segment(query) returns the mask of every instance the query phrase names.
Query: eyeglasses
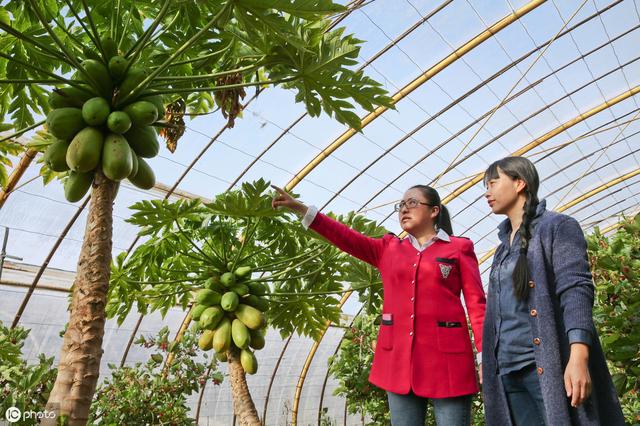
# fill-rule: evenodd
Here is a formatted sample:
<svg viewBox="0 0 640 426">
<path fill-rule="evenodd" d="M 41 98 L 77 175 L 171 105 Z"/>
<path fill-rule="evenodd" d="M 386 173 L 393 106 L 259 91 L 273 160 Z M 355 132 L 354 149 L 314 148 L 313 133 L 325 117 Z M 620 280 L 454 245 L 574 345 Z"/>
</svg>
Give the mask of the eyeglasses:
<svg viewBox="0 0 640 426">
<path fill-rule="evenodd" d="M 404 201 L 404 200 L 398 203 L 394 204 L 394 211 L 396 212 L 400 212 L 405 205 L 408 209 L 413 209 L 417 207 L 419 205 L 425 205 L 433 207 L 434 206 L 428 203 L 422 202 L 421 202 L 415 199 L 410 199 L 406 201 Z"/>
</svg>

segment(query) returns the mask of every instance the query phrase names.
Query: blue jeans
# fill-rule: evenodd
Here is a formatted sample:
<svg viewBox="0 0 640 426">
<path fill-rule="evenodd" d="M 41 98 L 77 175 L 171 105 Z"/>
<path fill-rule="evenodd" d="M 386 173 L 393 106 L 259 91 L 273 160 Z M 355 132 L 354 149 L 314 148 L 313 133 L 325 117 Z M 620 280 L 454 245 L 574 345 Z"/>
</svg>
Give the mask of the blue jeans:
<svg viewBox="0 0 640 426">
<path fill-rule="evenodd" d="M 387 392 L 389 405 L 391 414 L 391 420 L 392 426 L 424 426 L 426 417 L 427 406 L 429 399 L 417 396 L 411 392 L 405 395 Z M 435 398 L 431 399 L 433 404 L 436 421 L 437 426 L 470 426 L 472 394 L 463 396 L 448 398 Z"/>
<path fill-rule="evenodd" d="M 515 426 L 544 426 L 546 423 L 546 416 L 539 379 L 535 364 L 531 364 L 523 369 L 500 376 L 503 384 L 507 399 L 512 420 Z"/>
</svg>

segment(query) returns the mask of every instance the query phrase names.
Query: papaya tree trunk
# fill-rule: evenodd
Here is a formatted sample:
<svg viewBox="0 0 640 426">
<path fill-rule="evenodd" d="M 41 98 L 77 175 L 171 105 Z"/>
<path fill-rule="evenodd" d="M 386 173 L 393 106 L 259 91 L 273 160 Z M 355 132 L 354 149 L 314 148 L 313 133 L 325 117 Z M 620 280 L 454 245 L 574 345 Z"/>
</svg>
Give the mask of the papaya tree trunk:
<svg viewBox="0 0 640 426">
<path fill-rule="evenodd" d="M 234 412 L 241 426 L 260 426 L 261 424 L 256 408 L 250 394 L 246 379 L 246 375 L 239 358 L 239 354 L 233 351 L 228 351 L 228 364 L 231 388 L 233 399 Z"/>
<path fill-rule="evenodd" d="M 96 171 L 84 239 L 77 267 L 77 274 L 74 281 L 69 323 L 63 341 L 56 380 L 45 409 L 56 412 L 56 419 L 45 419 L 42 424 L 54 426 L 59 421 L 58 416 L 64 416 L 70 426 L 83 425 L 87 423 L 91 403 L 98 381 L 105 321 L 105 312 L 112 254 L 112 205 L 117 185 L 105 177 L 101 171 Z"/>
</svg>

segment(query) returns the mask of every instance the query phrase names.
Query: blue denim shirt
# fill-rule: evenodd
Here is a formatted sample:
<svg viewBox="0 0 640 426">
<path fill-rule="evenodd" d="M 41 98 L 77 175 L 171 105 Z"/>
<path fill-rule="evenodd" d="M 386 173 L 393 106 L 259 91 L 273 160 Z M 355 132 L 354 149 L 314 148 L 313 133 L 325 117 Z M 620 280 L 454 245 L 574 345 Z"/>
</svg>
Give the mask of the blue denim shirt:
<svg viewBox="0 0 640 426">
<path fill-rule="evenodd" d="M 520 236 L 517 232 L 510 244 L 511 224 L 507 218 L 498 227 L 501 244 L 497 249 L 490 277 L 490 291 L 495 292 L 496 308 L 496 356 L 498 364 L 499 374 L 507 374 L 521 369 L 535 362 L 533 343 L 533 337 L 529 320 L 530 310 L 527 301 L 519 301 L 514 295 L 512 275 L 519 255 L 520 243 Z M 591 344 L 591 334 L 588 330 L 578 329 L 570 329 L 568 333 L 569 342 Z M 532 235 L 535 231 L 536 225 L 546 208 L 546 200 L 539 202 L 535 217 L 532 221 Z"/>
<path fill-rule="evenodd" d="M 510 230 L 505 233 L 500 232 L 501 248 L 500 252 L 496 254 L 498 258 L 491 275 L 491 286 L 497 293 L 496 317 L 497 357 L 499 373 L 504 374 L 519 370 L 535 362 L 534 349 L 532 343 L 533 336 L 529 320 L 529 311 L 527 301 L 521 301 L 516 298 L 514 293 L 512 275 L 519 256 L 520 240 L 519 234 L 515 235 L 513 244 L 509 244 Z"/>
</svg>

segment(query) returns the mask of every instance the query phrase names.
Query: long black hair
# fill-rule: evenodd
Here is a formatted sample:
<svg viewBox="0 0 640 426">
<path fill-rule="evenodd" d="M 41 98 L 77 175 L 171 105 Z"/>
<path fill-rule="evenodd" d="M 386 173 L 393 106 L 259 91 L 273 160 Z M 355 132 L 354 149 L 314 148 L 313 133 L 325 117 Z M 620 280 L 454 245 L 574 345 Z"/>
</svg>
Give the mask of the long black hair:
<svg viewBox="0 0 640 426">
<path fill-rule="evenodd" d="M 433 207 L 435 206 L 439 207 L 439 212 L 435 220 L 436 227 L 445 231 L 448 235 L 453 235 L 452 227 L 449 213 L 447 207 L 441 204 L 441 200 L 438 192 L 432 187 L 425 185 L 415 185 L 409 189 L 417 189 L 421 191 L 427 201 L 426 202 Z"/>
<path fill-rule="evenodd" d="M 525 300 L 528 298 L 529 290 L 530 273 L 527 262 L 527 254 L 529 242 L 531 235 L 531 223 L 535 216 L 539 202 L 538 198 L 539 176 L 533 163 L 528 159 L 521 157 L 506 157 L 491 164 L 486 171 L 484 177 L 485 187 L 490 180 L 499 178 L 498 170 L 509 177 L 514 180 L 519 179 L 525 182 L 524 192 L 526 199 L 523 209 L 523 217 L 522 222 L 518 231 L 520 236 L 520 253 L 512 275 L 515 296 L 520 300 Z"/>
</svg>

